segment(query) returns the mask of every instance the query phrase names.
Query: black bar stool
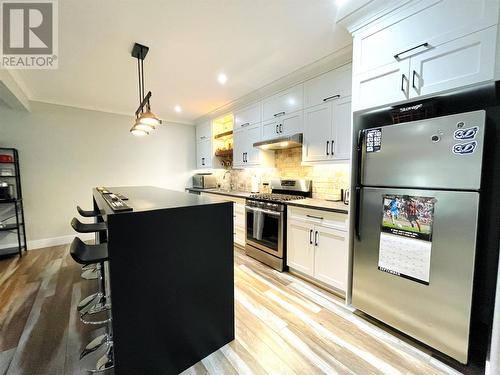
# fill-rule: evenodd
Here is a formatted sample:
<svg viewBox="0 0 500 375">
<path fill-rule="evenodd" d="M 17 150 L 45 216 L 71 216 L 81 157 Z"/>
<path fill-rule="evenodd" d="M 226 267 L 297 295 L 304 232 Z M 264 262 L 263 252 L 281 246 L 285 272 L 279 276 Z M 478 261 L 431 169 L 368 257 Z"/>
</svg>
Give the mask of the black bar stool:
<svg viewBox="0 0 500 375">
<path fill-rule="evenodd" d="M 84 210 L 79 206 L 77 206 L 77 210 L 79 214 L 83 217 L 92 217 L 101 216 L 101 214 L 99 211 L 91 210 Z"/>
<path fill-rule="evenodd" d="M 74 230 L 79 233 L 93 233 L 107 230 L 107 226 L 105 222 L 93 223 L 82 223 L 81 221 L 74 217 L 71 222 L 71 225 Z M 99 278 L 100 270 L 100 264 L 95 264 L 91 263 L 86 265 L 82 267 L 82 278 L 89 280 L 95 280 Z M 76 207 L 79 208 L 79 206 Z"/>
<path fill-rule="evenodd" d="M 80 238 L 75 237 L 70 246 L 70 253 L 73 259 L 78 263 L 84 265 L 94 263 L 102 264 L 108 260 L 108 252 L 106 243 L 94 245 L 85 244 Z M 80 356 L 80 360 L 88 355 L 104 347 L 105 353 L 97 362 L 94 370 L 87 370 L 90 372 L 99 372 L 114 368 L 113 355 L 113 343 L 111 334 L 106 333 L 99 336 L 86 346 Z M 109 311 L 111 307 L 103 293 L 99 291 L 98 295 L 102 298 L 98 298 L 99 303 L 96 304 L 88 303 L 80 310 L 80 305 L 83 301 L 79 305 L 80 320 L 86 324 L 102 324 L 111 322 L 111 317 L 105 320 L 96 322 L 94 321 L 88 321 L 84 319 L 85 315 L 89 315 L 105 311 Z"/>
<path fill-rule="evenodd" d="M 83 223 L 78 219 L 75 216 L 71 221 L 71 225 L 73 229 L 77 232 L 82 233 L 92 233 L 96 232 L 105 231 L 107 230 L 107 225 L 105 222 L 91 223 Z"/>
</svg>

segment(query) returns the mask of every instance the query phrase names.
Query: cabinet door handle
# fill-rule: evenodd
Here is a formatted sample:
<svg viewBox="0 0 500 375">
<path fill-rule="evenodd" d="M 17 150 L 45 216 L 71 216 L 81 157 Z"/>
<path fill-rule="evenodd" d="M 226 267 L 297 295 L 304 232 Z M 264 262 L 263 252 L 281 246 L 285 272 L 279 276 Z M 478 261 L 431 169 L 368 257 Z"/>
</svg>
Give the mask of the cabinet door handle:
<svg viewBox="0 0 500 375">
<path fill-rule="evenodd" d="M 280 133 L 278 132 L 279 126 L 277 123 L 276 127 L 276 131 L 275 129 L 276 134 Z"/>
<path fill-rule="evenodd" d="M 316 216 L 307 214 L 306 216 L 310 218 L 319 219 L 319 220 L 323 220 L 323 217 Z"/>
<path fill-rule="evenodd" d="M 335 152 L 335 143 L 333 139 L 331 142 L 331 155 L 333 156 Z"/>
<path fill-rule="evenodd" d="M 412 86 L 416 91 L 417 89 L 417 87 L 415 85 L 415 79 L 417 75 L 417 74 L 416 70 L 413 70 L 412 77 Z"/>
<path fill-rule="evenodd" d="M 405 88 L 404 87 L 404 83 L 406 78 L 405 74 L 402 74 L 401 83 L 401 91 L 402 91 L 406 94 Z"/>
<path fill-rule="evenodd" d="M 425 42 L 426 43 L 423 43 L 414 47 L 408 49 L 404 51 L 400 52 L 395 55 L 394 56 L 395 59 L 399 61 L 400 59 L 400 55 L 407 53 L 419 48 L 424 47 L 429 47 L 429 43 Z"/>
<path fill-rule="evenodd" d="M 204 163 L 204 160 L 205 158 L 200 159 L 202 160 L 202 165 L 206 165 Z"/>
<path fill-rule="evenodd" d="M 309 238 L 311 246 L 313 243 L 312 237 L 313 231 L 311 228 L 310 233 L 310 237 Z"/>
<path fill-rule="evenodd" d="M 251 123 L 248 122 L 240 125 L 241 127 L 245 127 L 249 125 Z"/>
<path fill-rule="evenodd" d="M 273 115 L 274 117 L 278 117 L 283 115 L 286 113 L 283 111 L 281 112 L 279 112 Z"/>
<path fill-rule="evenodd" d="M 318 246 L 319 235 L 318 231 L 315 231 L 315 244 L 313 245 Z"/>
<path fill-rule="evenodd" d="M 279 132 L 282 133 L 283 132 L 282 127 L 284 125 L 280 124 L 279 125 Z"/>
<path fill-rule="evenodd" d="M 329 153 L 329 141 L 327 141 L 326 144 L 326 154 L 328 157 Z"/>
<path fill-rule="evenodd" d="M 336 95 L 335 95 L 328 97 L 324 98 L 323 101 L 324 102 L 334 99 L 336 99 L 340 98 L 340 95 L 338 94 Z"/>
</svg>

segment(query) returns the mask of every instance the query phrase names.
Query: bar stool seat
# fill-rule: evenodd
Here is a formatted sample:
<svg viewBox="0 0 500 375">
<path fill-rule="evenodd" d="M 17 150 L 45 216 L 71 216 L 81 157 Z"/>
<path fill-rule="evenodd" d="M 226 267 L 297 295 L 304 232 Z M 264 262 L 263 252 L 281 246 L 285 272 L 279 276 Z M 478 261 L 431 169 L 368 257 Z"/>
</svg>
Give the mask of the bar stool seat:
<svg viewBox="0 0 500 375">
<path fill-rule="evenodd" d="M 83 223 L 79 220 L 77 218 L 73 218 L 71 222 L 71 225 L 73 229 L 77 232 L 82 233 L 91 233 L 96 232 L 103 231 L 107 230 L 107 224 L 103 222 L 95 223 Z"/>
<path fill-rule="evenodd" d="M 80 238 L 76 237 L 71 244 L 70 249 L 70 253 L 72 257 L 77 263 L 82 264 L 101 263 L 108 260 L 108 251 L 106 243 L 91 245 L 85 244 Z"/>
<path fill-rule="evenodd" d="M 77 210 L 82 217 L 92 217 L 101 216 L 101 214 L 99 211 L 91 210 L 84 210 L 79 206 L 77 206 Z"/>
</svg>

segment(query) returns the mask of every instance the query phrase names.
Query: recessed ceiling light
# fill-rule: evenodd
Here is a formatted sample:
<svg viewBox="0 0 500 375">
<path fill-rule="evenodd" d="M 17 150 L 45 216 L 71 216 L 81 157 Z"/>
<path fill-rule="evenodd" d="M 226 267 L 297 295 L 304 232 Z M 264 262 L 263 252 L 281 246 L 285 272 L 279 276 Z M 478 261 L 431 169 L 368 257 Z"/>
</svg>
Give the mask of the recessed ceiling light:
<svg viewBox="0 0 500 375">
<path fill-rule="evenodd" d="M 223 73 L 219 73 L 217 77 L 218 82 L 222 85 L 224 85 L 227 81 L 227 75 Z"/>
<path fill-rule="evenodd" d="M 182 107 L 180 105 L 176 105 L 174 108 L 175 112 L 179 113 L 182 112 Z"/>
</svg>

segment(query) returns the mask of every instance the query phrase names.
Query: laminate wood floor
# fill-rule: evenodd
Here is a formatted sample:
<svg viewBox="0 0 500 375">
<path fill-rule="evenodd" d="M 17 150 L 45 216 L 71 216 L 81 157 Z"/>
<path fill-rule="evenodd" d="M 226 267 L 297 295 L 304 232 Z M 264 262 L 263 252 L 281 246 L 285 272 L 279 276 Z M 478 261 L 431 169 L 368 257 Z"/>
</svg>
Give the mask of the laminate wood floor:
<svg viewBox="0 0 500 375">
<path fill-rule="evenodd" d="M 454 370 L 363 319 L 344 306 L 338 298 L 287 273 L 279 273 L 246 256 L 241 251 L 235 250 L 236 340 L 214 353 L 184 372 L 184 374 L 384 374 L 392 375 L 409 374 L 458 374 Z M 81 280 L 80 267 L 68 256 L 68 246 L 58 246 L 40 250 L 30 251 L 24 257 L 0 260 L 0 375 L 78 374 L 82 372 L 78 358 L 80 349 L 101 331 L 79 323 L 75 307 L 81 298 L 93 292 L 97 282 Z"/>
</svg>

